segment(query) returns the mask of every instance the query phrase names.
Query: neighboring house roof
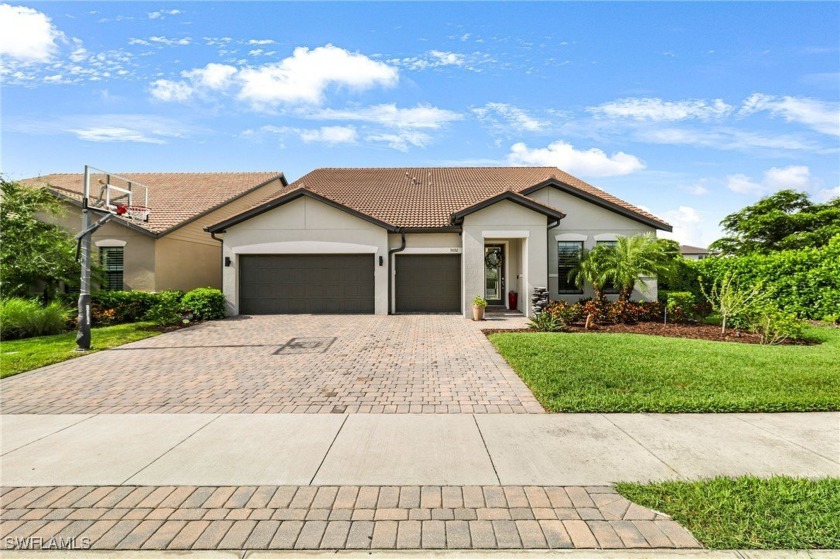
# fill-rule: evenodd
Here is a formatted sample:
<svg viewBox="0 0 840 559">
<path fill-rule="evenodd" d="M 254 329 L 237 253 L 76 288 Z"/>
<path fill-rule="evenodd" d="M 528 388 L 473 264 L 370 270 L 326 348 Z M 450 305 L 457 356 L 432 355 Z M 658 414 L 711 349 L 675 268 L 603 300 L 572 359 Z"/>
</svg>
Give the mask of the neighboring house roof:
<svg viewBox="0 0 840 559">
<path fill-rule="evenodd" d="M 704 255 L 711 254 L 709 250 L 705 248 L 686 245 L 680 245 L 680 253 L 684 255 Z"/>
<path fill-rule="evenodd" d="M 270 182 L 278 179 L 285 188 L 288 184 L 282 172 L 242 172 L 218 173 L 118 173 L 147 186 L 150 210 L 149 222 L 136 221 L 125 218 L 116 218 L 121 223 L 157 236 L 163 235 L 227 204 Z M 52 174 L 18 181 L 22 184 L 47 187 L 61 198 L 80 205 L 83 192 L 83 173 L 73 174 Z M 105 175 L 91 175 L 91 198 L 96 198 L 99 190 L 98 180 Z"/>
<path fill-rule="evenodd" d="M 565 191 L 661 229 L 670 230 L 670 225 L 649 213 L 554 167 L 439 167 L 435 168 L 324 168 L 314 170 L 267 199 L 242 213 L 208 227 L 208 231 L 217 232 L 291 200 L 290 193 L 300 190 L 307 191 L 337 206 L 386 225 L 390 229 L 438 229 L 452 227 L 458 214 L 507 191 L 523 195 L 552 184 L 559 186 Z M 537 205 L 562 215 L 562 208 L 551 208 L 535 201 Z"/>
</svg>

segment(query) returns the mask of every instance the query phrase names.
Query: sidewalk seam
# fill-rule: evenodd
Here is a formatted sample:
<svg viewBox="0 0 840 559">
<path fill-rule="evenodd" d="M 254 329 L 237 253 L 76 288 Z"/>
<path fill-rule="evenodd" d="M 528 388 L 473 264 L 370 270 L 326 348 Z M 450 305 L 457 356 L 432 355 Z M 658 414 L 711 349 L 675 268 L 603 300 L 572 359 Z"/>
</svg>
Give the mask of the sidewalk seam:
<svg viewBox="0 0 840 559">
<path fill-rule="evenodd" d="M 342 422 L 328 448 L 319 464 L 308 485 L 311 486 L 313 485 L 314 481 L 327 458 L 333 446 L 341 432 L 346 422 L 349 417 L 349 414 L 345 414 Z"/>
<path fill-rule="evenodd" d="M 5 456 L 20 449 L 24 448 L 30 445 L 75 426 L 83 422 L 91 419 L 101 414 L 89 414 L 89 416 L 46 435 L 3 453 L 0 456 Z M 78 414 L 81 415 L 86 415 L 84 414 Z"/>
<path fill-rule="evenodd" d="M 471 414 L 477 429 L 486 452 L 489 459 L 498 483 L 501 487 L 502 484 L 497 470 L 491 454 L 488 447 L 480 427 L 478 423 L 477 418 L 475 414 Z"/>
<path fill-rule="evenodd" d="M 657 460 L 678 476 L 684 477 L 673 467 L 661 458 L 637 439 L 631 435 L 617 424 L 610 419 L 607 414 L 601 413 L 600 415 L 623 434 L 632 440 Z"/>
<path fill-rule="evenodd" d="M 823 458 L 835 464 L 840 465 L 840 462 L 823 455 L 818 452 L 804 446 L 764 427 L 751 422 L 736 414 L 732 414 L 739 420 L 751 426 L 761 430 L 777 438 Z"/>
<path fill-rule="evenodd" d="M 131 475 L 118 485 L 125 485 L 134 477 L 135 477 L 179 446 L 212 423 L 221 417 L 221 414 L 217 414 L 216 416 L 175 444 L 139 470 Z"/>
</svg>

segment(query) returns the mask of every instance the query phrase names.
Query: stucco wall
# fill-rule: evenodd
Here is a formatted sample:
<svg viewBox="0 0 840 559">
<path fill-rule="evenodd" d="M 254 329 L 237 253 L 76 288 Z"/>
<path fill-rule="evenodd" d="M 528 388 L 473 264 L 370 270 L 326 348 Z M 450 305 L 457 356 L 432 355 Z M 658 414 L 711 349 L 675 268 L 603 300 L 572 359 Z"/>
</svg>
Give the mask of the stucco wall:
<svg viewBox="0 0 840 559">
<path fill-rule="evenodd" d="M 186 291 L 199 287 L 207 287 L 222 288 L 222 252 L 220 243 L 211 239 L 212 244 L 194 242 L 176 239 L 165 236 L 156 241 L 155 271 L 157 291 L 176 289 Z"/>
<path fill-rule="evenodd" d="M 548 231 L 548 265 L 550 298 L 574 302 L 584 297 L 593 297 L 591 286 L 586 285 L 582 294 L 558 294 L 557 246 L 557 236 L 565 234 L 564 240 L 583 240 L 585 249 L 591 249 L 595 247 L 598 240 L 614 240 L 618 236 L 629 236 L 641 233 L 656 233 L 655 228 L 623 216 L 552 187 L 547 187 L 533 193 L 530 197 L 564 212 L 566 216 L 557 227 Z M 656 298 L 656 279 L 647 279 L 647 289 L 638 283 L 632 297 L 636 299 L 652 300 Z M 608 295 L 609 299 L 616 299 L 618 295 Z"/>
<path fill-rule="evenodd" d="M 156 286 L 155 275 L 155 239 L 149 235 L 134 230 L 118 223 L 112 221 L 104 225 L 92 235 L 92 240 L 95 258 L 98 258 L 99 251 L 95 244 L 119 244 L 124 243 L 124 289 L 129 290 L 155 291 L 161 289 Z M 69 203 L 62 203 L 63 211 L 60 215 L 44 214 L 39 215 L 39 219 L 58 225 L 75 235 L 81 230 L 81 209 Z M 115 243 L 108 243 L 108 241 L 118 241 Z"/>
<path fill-rule="evenodd" d="M 387 262 L 388 246 L 388 235 L 386 230 L 359 218 L 310 198 L 300 198 L 231 227 L 221 236 L 224 240 L 223 256 L 230 257 L 232 261 L 231 267 L 223 267 L 223 288 L 228 304 L 229 315 L 238 315 L 238 254 L 271 254 L 369 252 L 376 257 L 375 274 L 375 314 L 387 314 L 388 309 L 387 288 L 387 267 L 378 265 L 379 255 Z"/>
<path fill-rule="evenodd" d="M 503 201 L 464 217 L 462 238 L 463 246 L 464 315 L 469 318 L 472 313 L 472 300 L 477 295 L 484 295 L 484 242 L 493 240 L 518 239 L 518 248 L 521 252 L 521 277 L 517 282 L 521 300 L 529 295 L 534 287 L 547 285 L 546 253 L 547 249 L 545 232 L 548 221 L 546 216 L 509 201 Z M 529 306 L 522 306 L 526 315 L 530 313 Z"/>
</svg>

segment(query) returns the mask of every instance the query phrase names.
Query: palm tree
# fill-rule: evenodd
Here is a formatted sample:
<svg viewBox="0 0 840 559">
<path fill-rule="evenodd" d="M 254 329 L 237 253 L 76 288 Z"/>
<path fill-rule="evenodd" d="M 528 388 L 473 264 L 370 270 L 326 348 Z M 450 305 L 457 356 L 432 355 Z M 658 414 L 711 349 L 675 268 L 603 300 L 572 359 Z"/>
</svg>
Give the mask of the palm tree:
<svg viewBox="0 0 840 559">
<path fill-rule="evenodd" d="M 585 284 L 590 284 L 594 292 L 594 298 L 599 301 L 605 298 L 604 288 L 610 279 L 608 271 L 609 252 L 611 251 L 611 247 L 601 245 L 589 250 L 583 252 L 573 268 L 569 271 L 568 279 L 573 282 L 582 290 Z"/>
<path fill-rule="evenodd" d="M 638 234 L 628 237 L 618 236 L 615 244 L 605 253 L 602 273 L 607 279 L 611 280 L 619 290 L 619 301 L 628 301 L 637 282 L 646 285 L 645 278 L 658 277 L 662 276 L 667 277 L 673 273 L 679 256 L 678 245 L 670 240 L 658 239 L 652 234 Z"/>
</svg>

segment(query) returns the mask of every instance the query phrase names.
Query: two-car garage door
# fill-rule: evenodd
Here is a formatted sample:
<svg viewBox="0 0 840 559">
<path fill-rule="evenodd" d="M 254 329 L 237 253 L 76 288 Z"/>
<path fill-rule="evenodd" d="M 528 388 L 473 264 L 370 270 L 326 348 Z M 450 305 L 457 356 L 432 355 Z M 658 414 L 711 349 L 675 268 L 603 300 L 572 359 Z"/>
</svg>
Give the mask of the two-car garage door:
<svg viewBox="0 0 840 559">
<path fill-rule="evenodd" d="M 373 314 L 375 309 L 374 254 L 285 254 L 281 255 L 243 255 L 239 256 L 240 280 L 240 314 Z"/>
<path fill-rule="evenodd" d="M 372 314 L 375 310 L 374 254 L 284 254 L 280 255 L 239 255 L 239 305 L 241 314 Z M 459 312 L 461 308 L 461 254 L 397 254 L 395 262 L 395 292 L 396 312 Z"/>
</svg>

